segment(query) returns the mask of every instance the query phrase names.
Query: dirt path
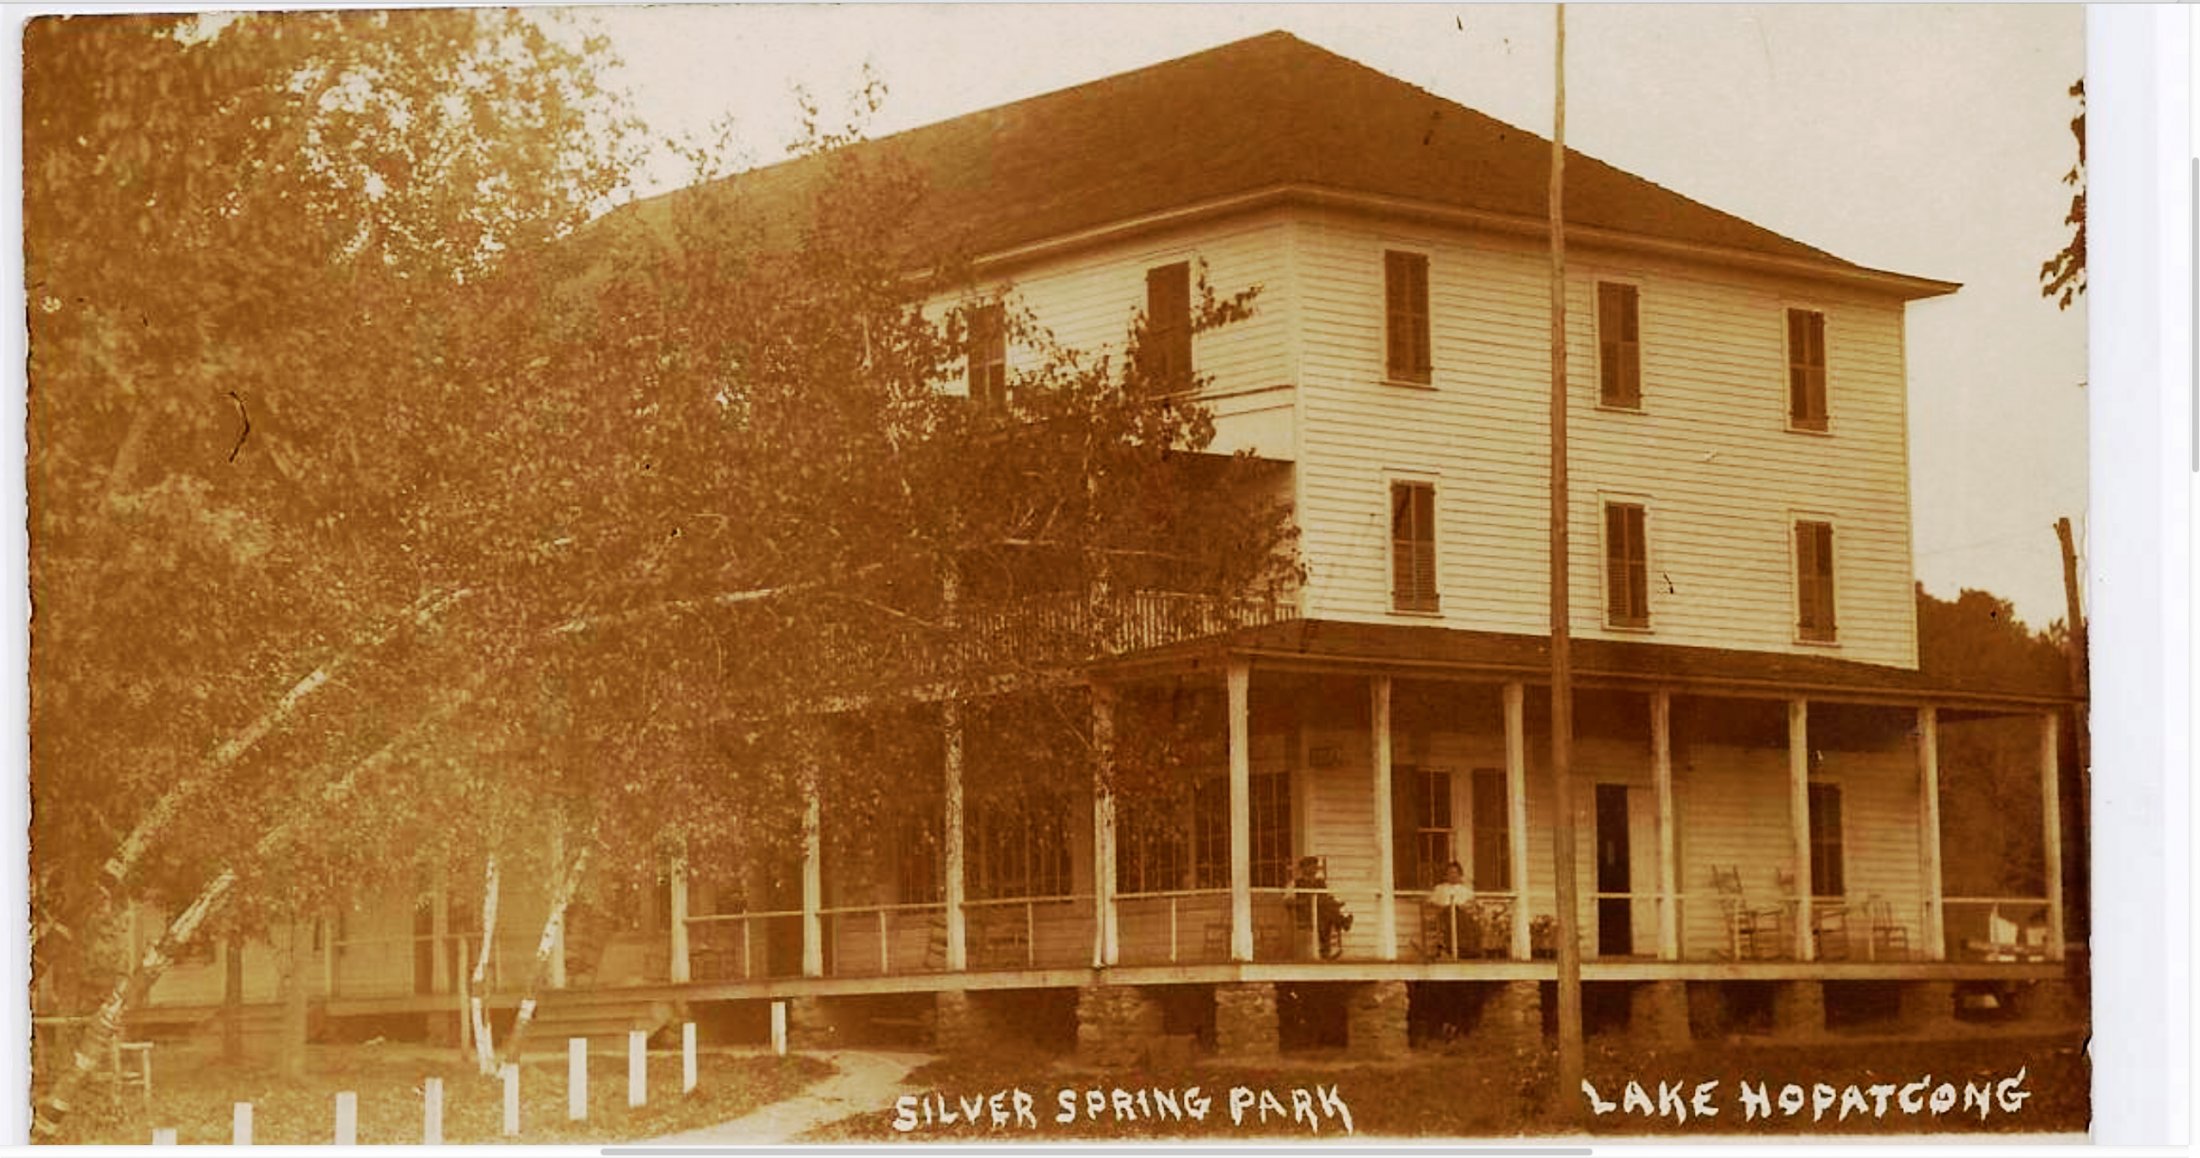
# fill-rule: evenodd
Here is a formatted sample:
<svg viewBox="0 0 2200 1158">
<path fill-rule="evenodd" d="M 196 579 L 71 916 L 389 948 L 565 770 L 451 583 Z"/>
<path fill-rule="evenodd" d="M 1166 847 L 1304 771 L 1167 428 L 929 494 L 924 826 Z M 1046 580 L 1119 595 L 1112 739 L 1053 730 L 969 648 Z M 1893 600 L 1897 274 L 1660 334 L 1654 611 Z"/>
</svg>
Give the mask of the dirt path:
<svg viewBox="0 0 2200 1158">
<path fill-rule="evenodd" d="M 932 1058 L 928 1054 L 863 1050 L 832 1050 L 812 1054 L 835 1065 L 838 1072 L 788 1100 L 768 1105 L 740 1118 L 705 1128 L 649 1140 L 649 1145 L 743 1145 L 785 1142 L 816 1126 L 869 1110 L 888 1109 L 910 1071 Z"/>
</svg>

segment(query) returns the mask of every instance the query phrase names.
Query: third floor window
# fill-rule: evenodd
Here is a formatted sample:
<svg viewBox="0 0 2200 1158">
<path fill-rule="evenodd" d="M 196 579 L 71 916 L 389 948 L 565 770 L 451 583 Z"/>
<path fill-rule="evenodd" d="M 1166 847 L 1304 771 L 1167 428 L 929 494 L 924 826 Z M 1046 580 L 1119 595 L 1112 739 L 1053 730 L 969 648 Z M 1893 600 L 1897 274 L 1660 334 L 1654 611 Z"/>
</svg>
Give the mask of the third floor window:
<svg viewBox="0 0 2200 1158">
<path fill-rule="evenodd" d="M 1003 306 L 989 303 L 970 312 L 966 355 L 968 366 L 968 385 L 970 398 L 981 405 L 994 408 L 1005 407 L 1008 399 L 1006 368 L 1006 331 Z"/>
<path fill-rule="evenodd" d="M 1610 408 L 1639 409 L 1641 405 L 1641 375 L 1637 287 L 1624 283 L 1600 282 L 1596 285 L 1599 362 L 1599 404 Z"/>
<path fill-rule="evenodd" d="M 1141 366 L 1151 385 L 1170 393 L 1190 389 L 1192 373 L 1192 334 L 1190 264 L 1179 262 L 1149 270 L 1146 276 L 1146 327 L 1140 352 Z"/>
<path fill-rule="evenodd" d="M 1432 370 L 1428 284 L 1428 257 L 1423 254 L 1395 251 L 1385 251 L 1386 375 L 1392 381 L 1429 384 Z"/>
<path fill-rule="evenodd" d="M 1822 312 L 1791 308 L 1787 313 L 1787 354 L 1790 428 L 1799 430 L 1824 431 L 1828 428 L 1826 377 L 1825 319 Z"/>
</svg>

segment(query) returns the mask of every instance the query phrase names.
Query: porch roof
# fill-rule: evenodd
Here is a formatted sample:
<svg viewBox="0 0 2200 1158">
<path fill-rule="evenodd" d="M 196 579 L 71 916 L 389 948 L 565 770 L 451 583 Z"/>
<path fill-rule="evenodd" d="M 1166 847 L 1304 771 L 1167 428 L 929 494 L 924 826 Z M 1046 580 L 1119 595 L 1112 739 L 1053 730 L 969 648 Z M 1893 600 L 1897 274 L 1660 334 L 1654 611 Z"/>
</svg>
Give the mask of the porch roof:
<svg viewBox="0 0 2200 1158">
<path fill-rule="evenodd" d="M 1596 686 L 1660 686 L 1753 695 L 1817 694 L 1829 698 L 1982 708 L 2053 707 L 2074 701 L 2066 678 L 2039 673 L 1982 673 L 1935 662 L 1929 654 L 1920 669 L 1903 669 L 1824 656 L 1579 637 L 1572 642 L 1575 678 Z M 1095 666 L 1096 676 L 1202 665 L 1229 657 L 1354 670 L 1423 669 L 1431 673 L 1519 678 L 1534 682 L 1549 675 L 1550 651 L 1548 636 L 1400 624 L 1291 619 L 1118 657 Z"/>
</svg>

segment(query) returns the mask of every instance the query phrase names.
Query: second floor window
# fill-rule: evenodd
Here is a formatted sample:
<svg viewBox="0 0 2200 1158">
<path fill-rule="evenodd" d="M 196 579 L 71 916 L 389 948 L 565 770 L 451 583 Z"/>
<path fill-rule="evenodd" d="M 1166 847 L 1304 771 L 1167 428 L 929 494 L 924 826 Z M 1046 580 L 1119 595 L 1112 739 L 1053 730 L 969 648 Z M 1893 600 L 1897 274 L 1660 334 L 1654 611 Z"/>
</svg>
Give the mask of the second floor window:
<svg viewBox="0 0 2200 1158">
<path fill-rule="evenodd" d="M 1393 598 L 1395 611 L 1434 612 L 1439 610 L 1436 576 L 1433 484 L 1421 482 L 1395 482 L 1391 487 Z"/>
<path fill-rule="evenodd" d="M 1140 352 L 1141 366 L 1153 386 L 1172 392 L 1190 389 L 1192 373 L 1192 330 L 1190 272 L 1189 263 L 1180 262 L 1147 271 L 1146 327 Z"/>
<path fill-rule="evenodd" d="M 1003 307 L 998 304 L 990 304 L 971 310 L 967 341 L 968 385 L 970 398 L 978 404 L 993 408 L 1005 407 L 1008 400 L 1006 368 L 1006 331 Z"/>
<path fill-rule="evenodd" d="M 1798 635 L 1804 641 L 1830 642 L 1836 638 L 1833 550 L 1833 526 L 1827 522 L 1800 521 L 1795 524 L 1795 543 Z"/>
<path fill-rule="evenodd" d="M 1822 431 L 1828 429 L 1826 381 L 1825 318 L 1822 312 L 1790 308 L 1787 312 L 1787 352 L 1789 391 L 1789 423 L 1792 429 Z"/>
<path fill-rule="evenodd" d="M 1385 257 L 1386 294 L 1386 374 L 1393 381 L 1427 384 L 1431 381 L 1431 348 L 1428 285 L 1428 257 L 1423 254 L 1386 250 Z"/>
<path fill-rule="evenodd" d="M 1643 628 L 1649 625 L 1645 507 L 1638 504 L 1606 503 L 1605 562 L 1607 593 L 1607 623 L 1612 626 Z"/>
<path fill-rule="evenodd" d="M 1611 408 L 1639 409 L 1641 405 L 1641 377 L 1637 287 L 1622 283 L 1598 282 L 1597 287 L 1597 328 L 1599 351 L 1599 404 Z"/>
</svg>

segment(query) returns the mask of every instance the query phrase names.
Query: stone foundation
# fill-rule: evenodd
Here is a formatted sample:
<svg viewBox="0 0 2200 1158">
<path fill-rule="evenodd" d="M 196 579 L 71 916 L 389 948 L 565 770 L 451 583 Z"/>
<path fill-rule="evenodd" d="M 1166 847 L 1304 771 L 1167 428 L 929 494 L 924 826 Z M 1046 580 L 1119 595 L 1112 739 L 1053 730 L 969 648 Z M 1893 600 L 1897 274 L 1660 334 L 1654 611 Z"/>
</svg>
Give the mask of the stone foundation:
<svg viewBox="0 0 2200 1158">
<path fill-rule="evenodd" d="M 1773 995 L 1773 1032 L 1780 1037 L 1807 1039 L 1822 1036 L 1826 1028 L 1823 983 L 1816 981 L 1788 981 L 1775 984 Z"/>
<path fill-rule="evenodd" d="M 1658 1048 L 1683 1049 L 1691 1043 L 1689 986 L 1683 980 L 1658 980 L 1634 984 L 1630 991 L 1629 1032 L 1638 1042 Z"/>
<path fill-rule="evenodd" d="M 1693 1037 L 1706 1039 L 1717 1038 L 1728 1032 L 1728 1006 L 1726 993 L 1723 986 L 1717 983 L 1685 984 L 1688 1018 Z"/>
<path fill-rule="evenodd" d="M 2020 987 L 2015 994 L 2015 1012 L 2022 1020 L 2035 1023 L 2061 1025 L 2084 1025 L 2089 1021 L 2090 1013 L 2087 1001 L 2077 986 L 2066 980 L 2036 981 Z"/>
<path fill-rule="evenodd" d="M 1147 1061 L 1154 1047 L 1163 1040 L 1164 1021 L 1161 1003 L 1138 987 L 1106 985 L 1083 988 L 1077 996 L 1076 1055 L 1085 1064 L 1106 1067 L 1134 1066 Z"/>
<path fill-rule="evenodd" d="M 1353 1055 L 1368 1057 L 1391 1057 L 1403 1055 L 1408 1049 L 1408 990 L 1404 981 L 1380 981 L 1355 985 L 1348 999 L 1347 1010 L 1348 1049 Z"/>
<path fill-rule="evenodd" d="M 1955 985 L 1950 981 L 1903 982 L 1899 990 L 1898 1023 L 1904 1032 L 1926 1035 L 1947 1031 L 1955 1027 Z"/>
<path fill-rule="evenodd" d="M 978 998 L 964 991 L 944 990 L 936 993 L 932 1035 L 934 1047 L 938 1052 L 953 1056 L 966 1056 L 982 1052 L 991 1044 L 989 1012 Z"/>
<path fill-rule="evenodd" d="M 792 1051 L 830 1049 L 839 1045 L 841 1036 L 836 1017 L 836 1011 L 826 998 L 815 997 L 796 997 L 786 999 L 788 1048 Z"/>
<path fill-rule="evenodd" d="M 1274 985 L 1267 983 L 1229 983 L 1215 987 L 1217 1053 L 1225 1057 L 1244 1058 L 1272 1057 L 1279 1053 L 1279 1032 Z"/>
<path fill-rule="evenodd" d="M 1543 1046 L 1541 990 L 1539 983 L 1532 981 L 1500 982 L 1484 1004 L 1474 1035 L 1477 1044 L 1502 1053 L 1518 1055 L 1541 1052 Z"/>
</svg>

